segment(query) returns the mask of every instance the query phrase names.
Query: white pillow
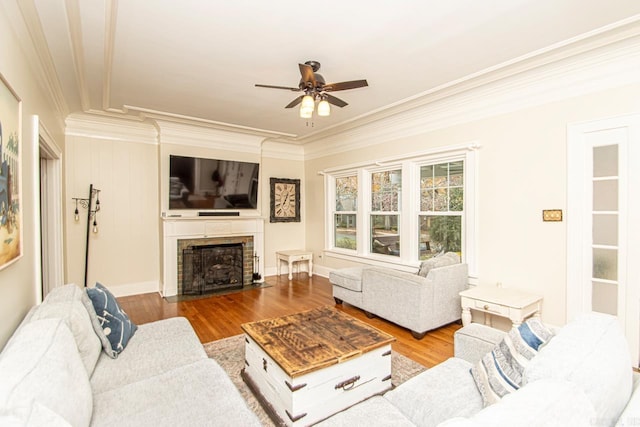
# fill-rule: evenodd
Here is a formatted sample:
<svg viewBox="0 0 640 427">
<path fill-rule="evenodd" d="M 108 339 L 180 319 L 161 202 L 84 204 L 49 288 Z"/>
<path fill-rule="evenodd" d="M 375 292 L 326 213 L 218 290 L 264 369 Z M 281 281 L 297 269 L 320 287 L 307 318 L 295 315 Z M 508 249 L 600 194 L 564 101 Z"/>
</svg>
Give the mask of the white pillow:
<svg viewBox="0 0 640 427">
<path fill-rule="evenodd" d="M 64 320 L 60 319 L 33 320 L 22 327 L 13 338 L 11 345 L 3 351 L 0 361 L 0 414 L 11 413 L 17 408 L 30 407 L 36 403 L 59 415 L 73 426 L 85 426 L 90 424 L 93 407 L 93 398 L 88 375 L 77 350 L 74 338 Z"/>
</svg>

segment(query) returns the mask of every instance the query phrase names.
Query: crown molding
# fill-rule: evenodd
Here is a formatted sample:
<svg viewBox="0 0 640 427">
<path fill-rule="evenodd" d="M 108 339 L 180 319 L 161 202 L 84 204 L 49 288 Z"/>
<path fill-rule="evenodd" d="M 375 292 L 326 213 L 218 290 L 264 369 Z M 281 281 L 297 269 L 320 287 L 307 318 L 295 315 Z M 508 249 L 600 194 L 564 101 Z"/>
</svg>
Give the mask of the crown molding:
<svg viewBox="0 0 640 427">
<path fill-rule="evenodd" d="M 158 145 L 158 132 L 153 124 L 102 115 L 89 114 L 83 113 L 76 113 L 68 116 L 65 121 L 66 126 L 65 131 L 65 136 L 78 136 L 96 139 L 101 139 Z"/>
<path fill-rule="evenodd" d="M 262 158 L 269 158 L 289 160 L 300 161 L 304 161 L 304 149 L 302 146 L 270 140 L 265 140 L 262 145 Z"/>
<path fill-rule="evenodd" d="M 17 3 L 29 37 L 18 37 L 22 42 L 24 52 L 34 51 L 37 61 L 30 62 L 39 65 L 37 73 L 44 87 L 60 116 L 65 118 L 69 113 L 69 109 L 65 99 L 63 93 L 53 60 L 49 51 L 37 10 L 33 0 L 18 0 Z M 25 42 L 30 39 L 32 48 L 25 45 Z M 64 128 L 64 120 L 60 121 L 61 128 Z"/>
<path fill-rule="evenodd" d="M 605 32 L 598 32 L 596 39 L 584 38 L 566 42 L 555 49 L 548 49 L 511 62 L 503 67 L 495 67 L 489 71 L 478 74 L 371 114 L 356 119 L 351 122 L 305 138 L 305 159 L 313 159 L 395 140 L 534 106 L 634 83 L 640 82 L 640 19 L 636 17 L 623 24 L 614 27 Z"/>
<path fill-rule="evenodd" d="M 214 149 L 240 152 L 260 154 L 262 142 L 265 140 L 265 136 L 259 136 L 205 127 L 168 121 L 155 120 L 158 131 L 159 140 L 160 144 L 170 144 Z"/>
<path fill-rule="evenodd" d="M 191 126 L 196 126 L 223 131 L 258 136 L 265 138 L 270 138 L 288 141 L 296 137 L 296 135 L 292 134 L 256 128 L 199 118 L 140 107 L 128 105 L 125 105 L 123 110 L 117 110 L 111 109 L 111 111 L 126 114 L 130 112 L 136 112 L 141 119 L 151 119 L 168 123 L 169 122 Z"/>
</svg>

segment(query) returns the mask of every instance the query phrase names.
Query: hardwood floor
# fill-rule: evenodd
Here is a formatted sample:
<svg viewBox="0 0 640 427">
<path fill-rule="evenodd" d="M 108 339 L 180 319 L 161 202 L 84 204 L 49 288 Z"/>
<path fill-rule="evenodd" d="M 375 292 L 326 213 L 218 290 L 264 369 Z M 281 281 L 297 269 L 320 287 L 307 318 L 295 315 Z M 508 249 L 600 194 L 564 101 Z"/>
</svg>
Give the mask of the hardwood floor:
<svg viewBox="0 0 640 427">
<path fill-rule="evenodd" d="M 189 319 L 201 342 L 204 343 L 242 333 L 240 324 L 258 320 L 286 315 L 322 306 L 330 305 L 346 313 L 396 337 L 392 349 L 428 367 L 435 365 L 453 356 L 453 333 L 462 326 L 454 323 L 430 332 L 421 340 L 415 340 L 409 331 L 379 318 L 368 319 L 361 310 L 347 304 L 335 305 L 328 279 L 317 276 L 310 278 L 306 273 L 298 273 L 290 283 L 286 275 L 266 277 L 266 283 L 273 286 L 231 294 L 173 303 L 168 302 L 158 294 L 147 294 L 118 298 L 122 307 L 129 315 L 134 323 L 141 324 L 172 317 L 183 316 Z"/>
</svg>

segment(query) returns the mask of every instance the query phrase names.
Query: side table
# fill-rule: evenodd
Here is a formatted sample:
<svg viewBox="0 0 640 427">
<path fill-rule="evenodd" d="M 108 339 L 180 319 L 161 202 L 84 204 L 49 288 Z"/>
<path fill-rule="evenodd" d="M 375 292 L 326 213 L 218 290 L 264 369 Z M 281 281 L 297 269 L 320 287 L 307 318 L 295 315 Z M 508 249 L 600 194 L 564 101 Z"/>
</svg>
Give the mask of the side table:
<svg viewBox="0 0 640 427">
<path fill-rule="evenodd" d="M 308 273 L 310 278 L 314 274 L 312 273 L 313 261 L 312 262 L 313 254 L 311 251 L 301 250 L 287 250 L 285 251 L 277 251 L 276 254 L 277 267 L 277 271 L 278 277 L 281 273 L 281 263 L 285 261 L 288 265 L 288 279 L 292 281 L 293 264 L 297 262 L 302 262 L 306 261 L 308 265 Z"/>
<path fill-rule="evenodd" d="M 471 309 L 477 310 L 485 313 L 485 324 L 491 326 L 491 319 L 490 315 L 496 315 L 509 318 L 512 322 L 515 329 L 527 318 L 532 315 L 539 316 L 541 311 L 542 300 L 541 296 L 510 288 L 501 288 L 490 286 L 476 286 L 476 287 L 460 292 L 462 311 L 462 322 L 464 326 L 468 325 L 471 321 Z"/>
</svg>

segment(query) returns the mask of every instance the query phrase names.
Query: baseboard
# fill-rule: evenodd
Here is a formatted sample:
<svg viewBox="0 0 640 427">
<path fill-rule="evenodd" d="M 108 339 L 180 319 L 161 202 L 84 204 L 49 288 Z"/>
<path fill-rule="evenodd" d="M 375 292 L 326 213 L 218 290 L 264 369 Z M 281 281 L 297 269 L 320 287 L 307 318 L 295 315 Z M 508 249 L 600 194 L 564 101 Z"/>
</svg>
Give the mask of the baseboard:
<svg viewBox="0 0 640 427">
<path fill-rule="evenodd" d="M 109 290 L 116 297 L 121 297 L 149 293 L 160 292 L 160 287 L 159 282 L 155 281 L 150 281 L 146 282 L 130 283 L 118 285 L 109 285 L 107 286 Z"/>
</svg>

